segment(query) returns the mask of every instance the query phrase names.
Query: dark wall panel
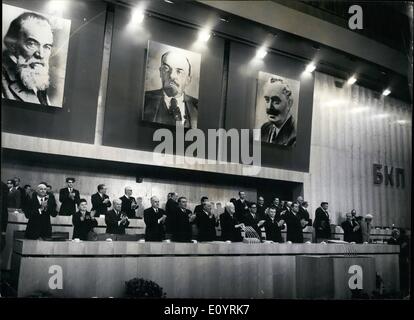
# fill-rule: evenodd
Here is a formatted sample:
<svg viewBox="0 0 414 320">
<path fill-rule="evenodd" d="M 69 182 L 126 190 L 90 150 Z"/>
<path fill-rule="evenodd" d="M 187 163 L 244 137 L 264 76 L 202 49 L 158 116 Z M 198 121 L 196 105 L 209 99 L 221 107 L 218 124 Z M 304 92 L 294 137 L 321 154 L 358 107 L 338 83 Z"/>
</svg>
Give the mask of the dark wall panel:
<svg viewBox="0 0 414 320">
<path fill-rule="evenodd" d="M 314 83 L 313 74 L 302 75 L 305 65 L 301 62 L 294 59 L 270 53 L 260 62 L 251 62 L 257 52 L 255 48 L 239 43 L 232 42 L 230 49 L 229 77 L 228 86 L 225 129 L 236 128 L 240 129 L 245 128 L 253 128 L 255 121 L 255 112 L 257 79 L 258 71 L 262 71 L 293 79 L 300 81 L 300 90 L 298 110 L 297 129 L 297 142 L 295 147 L 288 148 L 262 143 L 262 166 L 276 167 L 277 168 L 307 172 L 309 168 L 310 145 L 312 118 L 313 94 L 313 87 Z"/>
<path fill-rule="evenodd" d="M 97 104 L 99 90 L 106 10 L 106 4 L 101 1 L 68 1 L 62 17 L 71 20 L 71 34 L 69 44 L 65 84 L 63 108 L 43 107 L 39 105 L 7 100 L 2 100 L 2 130 L 6 132 L 41 137 L 88 143 L 93 143 L 94 138 Z M 3 1 L 7 4 L 47 14 L 46 8 L 48 1 L 22 1 Z"/>
<path fill-rule="evenodd" d="M 108 85 L 105 116 L 103 141 L 104 145 L 152 151 L 159 142 L 152 142 L 153 132 L 162 125 L 145 122 L 141 121 L 143 102 L 146 56 L 146 51 L 148 40 L 152 40 L 188 50 L 196 51 L 192 47 L 198 36 L 198 31 L 149 16 L 145 18 L 141 28 L 129 28 L 131 12 L 128 8 L 116 7 L 115 12 Z M 212 37 L 205 49 L 201 50 L 202 58 L 201 64 L 198 115 L 198 128 L 206 132 L 210 128 L 219 128 L 221 119 L 222 85 L 224 49 L 224 40 L 217 37 Z"/>
</svg>

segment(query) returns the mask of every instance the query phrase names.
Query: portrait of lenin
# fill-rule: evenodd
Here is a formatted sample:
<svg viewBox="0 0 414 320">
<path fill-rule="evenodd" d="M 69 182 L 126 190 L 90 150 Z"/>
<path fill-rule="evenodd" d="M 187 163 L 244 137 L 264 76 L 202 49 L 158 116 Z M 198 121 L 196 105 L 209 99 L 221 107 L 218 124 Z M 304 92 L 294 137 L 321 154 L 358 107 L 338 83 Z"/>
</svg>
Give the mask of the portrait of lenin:
<svg viewBox="0 0 414 320">
<path fill-rule="evenodd" d="M 198 112 L 198 98 L 200 71 L 201 55 L 197 53 L 152 41 L 149 41 L 148 48 L 143 115 L 143 120 L 145 121 L 174 126 L 177 124 L 189 128 L 197 128 Z"/>
</svg>

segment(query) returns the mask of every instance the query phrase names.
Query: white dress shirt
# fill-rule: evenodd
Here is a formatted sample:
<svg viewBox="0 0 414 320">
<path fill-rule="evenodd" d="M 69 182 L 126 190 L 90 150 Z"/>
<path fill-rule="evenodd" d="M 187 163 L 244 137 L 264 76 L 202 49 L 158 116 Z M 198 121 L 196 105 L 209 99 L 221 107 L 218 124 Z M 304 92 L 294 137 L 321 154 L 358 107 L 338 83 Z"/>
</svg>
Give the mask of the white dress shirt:
<svg viewBox="0 0 414 320">
<path fill-rule="evenodd" d="M 177 105 L 180 110 L 182 118 L 181 124 L 184 124 L 185 121 L 186 111 L 184 99 L 184 94 L 183 94 L 179 97 L 170 97 L 164 93 L 164 101 L 168 109 L 169 108 L 170 108 L 171 103 L 171 99 L 174 98 L 177 100 Z"/>
</svg>

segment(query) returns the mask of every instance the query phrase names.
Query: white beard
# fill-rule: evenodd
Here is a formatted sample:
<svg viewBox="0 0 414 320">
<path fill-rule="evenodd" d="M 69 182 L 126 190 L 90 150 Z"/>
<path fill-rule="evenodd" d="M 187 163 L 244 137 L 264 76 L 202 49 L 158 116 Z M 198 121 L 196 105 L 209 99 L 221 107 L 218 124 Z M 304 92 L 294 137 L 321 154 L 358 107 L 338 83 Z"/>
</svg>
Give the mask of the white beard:
<svg viewBox="0 0 414 320">
<path fill-rule="evenodd" d="M 38 60 L 32 61 L 35 59 L 30 59 L 26 61 L 23 57 L 19 56 L 17 63 L 17 73 L 24 86 L 29 90 L 40 91 L 46 90 L 49 86 L 50 82 L 49 71 L 49 66 L 48 61 L 42 61 L 43 65 L 37 64 L 33 67 L 29 65 L 34 62 L 39 62 Z"/>
</svg>

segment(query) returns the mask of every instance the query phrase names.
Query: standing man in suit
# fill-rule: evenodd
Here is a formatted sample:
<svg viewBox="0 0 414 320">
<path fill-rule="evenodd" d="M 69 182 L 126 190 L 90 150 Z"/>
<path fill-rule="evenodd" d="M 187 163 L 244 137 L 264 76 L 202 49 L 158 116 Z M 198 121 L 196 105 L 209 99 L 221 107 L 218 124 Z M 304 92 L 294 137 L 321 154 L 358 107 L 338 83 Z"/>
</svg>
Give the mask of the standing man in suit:
<svg viewBox="0 0 414 320">
<path fill-rule="evenodd" d="M 330 239 L 331 235 L 330 224 L 330 219 L 328 211 L 328 202 L 322 202 L 319 208 L 316 209 L 315 214 L 315 220 L 313 226 L 315 229 L 316 240 L 318 243 L 319 240 L 324 241 L 322 240 Z"/>
<path fill-rule="evenodd" d="M 202 196 L 200 202 L 200 204 L 195 207 L 194 210 L 194 214 L 202 213 L 204 209 L 204 205 L 207 201 L 208 203 L 209 198 L 206 196 Z"/>
<path fill-rule="evenodd" d="M 261 196 L 258 197 L 257 208 L 257 215 L 259 220 L 265 220 L 266 216 L 266 212 L 265 205 L 264 206 L 265 201 L 263 197 Z"/>
<path fill-rule="evenodd" d="M 21 208 L 21 194 L 19 190 L 15 187 L 15 183 L 13 179 L 9 179 L 8 181 L 7 179 L 8 195 L 8 199 L 7 204 L 8 202 L 8 208 L 18 209 Z"/>
<path fill-rule="evenodd" d="M 167 218 L 165 223 L 166 231 L 166 237 L 167 239 L 171 239 L 172 227 L 172 223 L 178 204 L 177 200 L 179 195 L 175 192 L 169 192 L 167 198 L 166 207 L 165 211 L 166 211 Z"/>
<path fill-rule="evenodd" d="M 178 206 L 175 210 L 171 217 L 171 225 L 172 241 L 177 242 L 190 242 L 192 237 L 191 223 L 193 223 L 196 217 L 187 207 L 187 199 L 184 197 L 179 197 L 178 200 Z M 166 218 L 170 220 L 170 217 Z"/>
<path fill-rule="evenodd" d="M 6 184 L 2 181 L 1 182 L 1 207 L 0 228 L 1 235 L 0 242 L 0 254 L 5 246 L 7 224 L 8 222 L 8 207 L 7 203 L 8 195 L 8 188 Z"/>
<path fill-rule="evenodd" d="M 109 211 L 106 212 L 105 217 L 105 222 L 107 226 L 106 231 L 106 233 L 111 234 L 125 234 L 125 230 L 129 225 L 129 221 L 127 216 L 126 213 L 122 212 L 121 209 L 122 203 L 120 199 L 114 199 L 113 202 L 113 209 Z"/>
<path fill-rule="evenodd" d="M 371 241 L 370 237 L 371 231 L 373 227 L 372 225 L 373 215 L 369 214 L 367 214 L 364 219 L 364 220 L 360 222 L 362 237 L 362 242 L 365 243 L 370 243 Z"/>
<path fill-rule="evenodd" d="M 221 235 L 223 241 L 241 242 L 242 238 L 241 231 L 244 230 L 244 225 L 242 222 L 238 221 L 235 215 L 235 206 L 231 201 L 225 204 L 225 209 L 224 213 L 220 215 Z"/>
<path fill-rule="evenodd" d="M 280 200 L 278 197 L 275 197 L 273 200 L 273 201 L 270 206 L 271 207 L 277 208 L 276 209 L 276 214 L 279 215 L 284 211 L 284 210 L 281 205 Z"/>
<path fill-rule="evenodd" d="M 122 205 L 121 210 L 122 212 L 126 213 L 129 219 L 135 219 L 136 217 L 136 211 L 135 211 L 138 206 L 136 201 L 134 197 L 132 195 L 132 189 L 130 186 L 126 186 L 128 187 L 125 187 L 124 192 L 125 194 L 119 199 L 122 201 Z"/>
<path fill-rule="evenodd" d="M 216 217 L 212 212 L 212 204 L 206 200 L 203 204 L 202 212 L 197 212 L 195 222 L 197 226 L 198 230 L 198 241 L 202 242 L 205 241 L 212 241 L 216 240 L 216 226 L 218 226 L 218 221 Z"/>
<path fill-rule="evenodd" d="M 21 181 L 19 177 L 15 177 L 13 178 L 15 189 L 19 191 L 21 196 L 21 208 L 23 208 L 25 192 L 24 188 L 20 185 Z"/>
<path fill-rule="evenodd" d="M 36 192 L 33 196 L 28 206 L 28 213 L 29 219 L 26 230 L 25 235 L 26 238 L 29 239 L 48 238 L 52 235 L 52 230 L 50 218 L 51 216 L 53 217 L 57 216 L 56 201 L 53 194 L 47 194 L 47 188 L 45 184 L 38 184 Z"/>
<path fill-rule="evenodd" d="M 241 222 L 244 222 L 244 219 L 245 215 L 249 213 L 249 204 L 247 200 L 246 201 L 246 196 L 244 191 L 239 191 L 239 199 L 236 200 L 235 208 L 236 212 L 235 210 L 236 219 Z"/>
<path fill-rule="evenodd" d="M 87 203 L 86 199 L 80 199 L 78 205 L 80 210 L 76 212 L 72 215 L 72 222 L 74 227 L 73 234 L 73 239 L 88 240 L 88 236 L 89 232 L 93 231 L 93 228 L 97 226 L 98 224 L 95 218 L 91 214 L 91 213 L 87 211 Z"/>
<path fill-rule="evenodd" d="M 359 243 L 359 239 L 360 239 L 359 235 L 361 230 L 360 229 L 360 225 L 356 222 L 357 221 L 352 219 L 352 214 L 347 212 L 346 216 L 346 220 L 341 223 L 341 226 L 344 232 L 344 241 L 348 242 L 352 242 Z"/>
<path fill-rule="evenodd" d="M 145 233 L 145 241 L 160 241 L 164 240 L 165 236 L 164 224 L 167 217 L 165 211 L 159 207 L 159 200 L 156 196 L 152 196 L 150 200 L 151 202 L 151 207 L 144 210 L 144 221 L 146 226 Z"/>
<path fill-rule="evenodd" d="M 78 190 L 74 189 L 75 178 L 66 178 L 67 187 L 65 188 L 60 189 L 59 194 L 59 200 L 61 203 L 60 212 L 59 210 L 59 215 L 73 215 L 76 211 L 76 206 L 78 206 L 80 202 L 80 194 Z"/>
<path fill-rule="evenodd" d="M 249 213 L 246 213 L 244 217 L 244 225 L 252 227 L 256 232 L 260 240 L 262 239 L 261 232 L 262 234 L 261 229 L 263 225 L 265 222 L 265 220 L 260 220 L 257 214 L 257 206 L 255 202 L 249 204 Z"/>
<path fill-rule="evenodd" d="M 308 205 L 309 204 L 305 201 L 304 201 L 302 196 L 300 196 L 297 199 L 298 204 L 299 202 L 299 212 L 300 216 L 307 220 L 308 221 L 308 225 L 311 226 L 311 221 L 309 213 L 307 209 Z"/>
<path fill-rule="evenodd" d="M 105 216 L 107 212 L 107 208 L 111 207 L 111 203 L 109 198 L 110 197 L 106 195 L 107 189 L 105 185 L 103 184 L 99 184 L 97 188 L 98 190 L 99 191 L 91 196 L 92 207 L 91 211 L 95 212 L 93 217 L 98 217 L 101 215 Z"/>
<path fill-rule="evenodd" d="M 280 214 L 277 218 L 277 212 L 275 207 L 271 207 L 270 206 L 268 215 L 266 218 L 264 225 L 266 236 L 266 240 L 272 241 L 280 243 L 283 243 L 283 239 L 281 234 L 281 230 L 285 229 L 284 223 L 285 225 L 285 221 L 281 219 Z"/>
<path fill-rule="evenodd" d="M 295 201 L 291 206 L 290 210 L 286 210 L 282 215 L 282 219 L 286 222 L 287 228 L 287 241 L 291 241 L 293 243 L 303 243 L 303 228 L 307 226 L 307 221 L 299 216 L 299 204 Z"/>
<path fill-rule="evenodd" d="M 185 90 L 191 82 L 192 78 L 190 61 L 183 53 L 176 51 L 168 51 L 161 56 L 161 65 L 159 69 L 162 85 L 161 89 L 145 92 L 144 111 L 143 120 L 176 126 L 176 122 L 188 128 L 197 128 L 198 106 L 198 99 L 186 94 Z"/>
</svg>

